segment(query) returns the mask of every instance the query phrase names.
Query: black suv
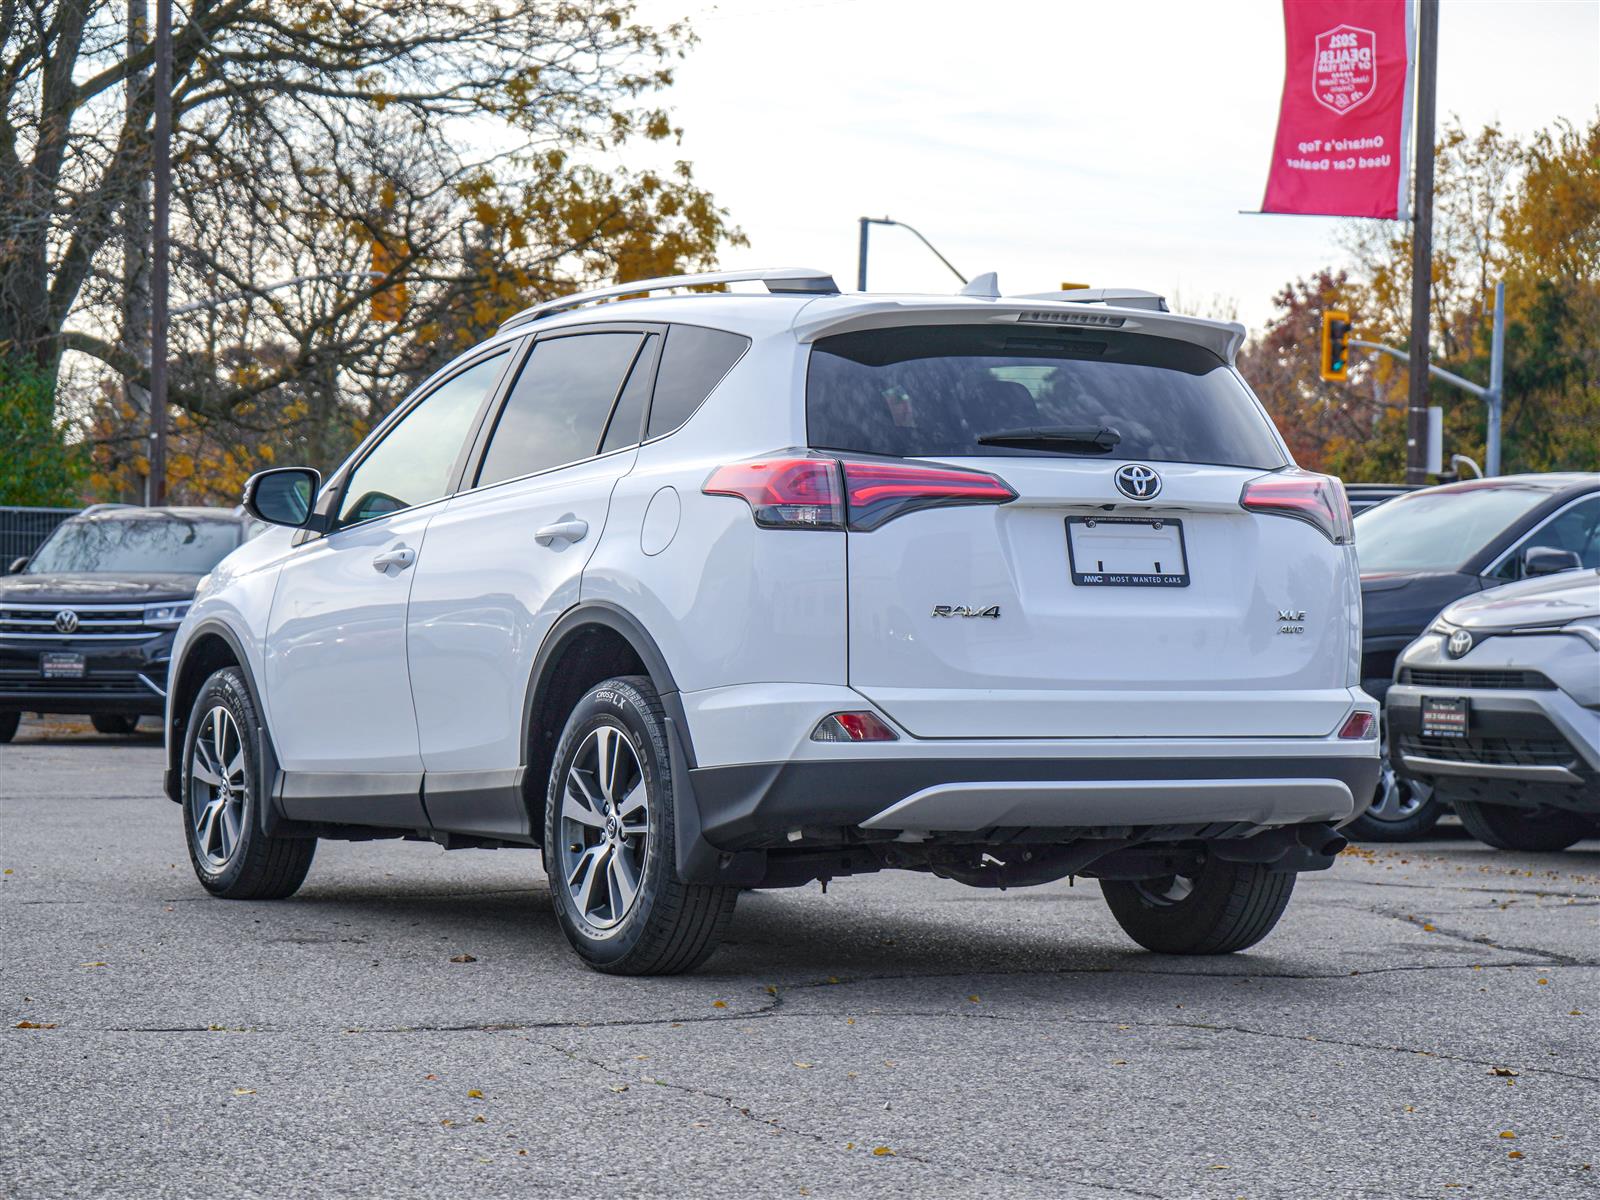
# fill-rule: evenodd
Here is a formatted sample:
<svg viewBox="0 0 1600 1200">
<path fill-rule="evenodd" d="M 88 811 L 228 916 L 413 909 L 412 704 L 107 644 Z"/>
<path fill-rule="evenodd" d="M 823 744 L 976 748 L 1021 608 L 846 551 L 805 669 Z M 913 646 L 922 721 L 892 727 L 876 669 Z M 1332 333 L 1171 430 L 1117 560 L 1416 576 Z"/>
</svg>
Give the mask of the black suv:
<svg viewBox="0 0 1600 1200">
<path fill-rule="evenodd" d="M 249 536 L 254 522 L 233 510 L 197 507 L 160 509 L 105 505 L 93 507 L 61 524 L 30 558 L 15 560 L 0 583 L 0 743 L 12 739 L 24 712 L 87 714 L 102 734 L 133 733 L 141 716 L 162 714 L 172 637 L 188 608 L 200 578 Z"/>
</svg>

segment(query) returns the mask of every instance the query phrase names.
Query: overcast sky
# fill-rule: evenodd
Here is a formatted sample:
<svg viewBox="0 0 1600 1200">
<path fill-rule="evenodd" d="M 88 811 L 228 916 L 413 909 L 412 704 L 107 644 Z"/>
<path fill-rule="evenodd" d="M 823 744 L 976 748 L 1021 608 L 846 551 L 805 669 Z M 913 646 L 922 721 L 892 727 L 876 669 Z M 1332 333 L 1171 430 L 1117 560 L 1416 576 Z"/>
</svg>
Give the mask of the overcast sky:
<svg viewBox="0 0 1600 1200">
<path fill-rule="evenodd" d="M 1051 290 L 1064 281 L 1151 288 L 1205 310 L 1218 295 L 1236 300 L 1240 319 L 1255 328 L 1269 316 L 1273 292 L 1286 280 L 1337 260 L 1337 220 L 1240 214 L 1261 204 L 1283 73 L 1282 9 L 1277 0 L 654 0 L 640 0 L 640 18 L 659 24 L 686 16 L 700 37 L 665 97 L 686 133 L 680 152 L 750 238 L 750 247 L 724 255 L 724 265 L 799 265 L 830 269 L 844 287 L 855 285 L 858 216 L 887 215 L 915 224 L 967 275 L 997 269 L 1005 293 Z M 1563 117 L 1582 122 L 1600 107 L 1600 0 L 1442 0 L 1438 108 L 1475 128 L 1493 119 L 1522 135 Z M 874 290 L 950 291 L 960 284 L 905 231 L 874 227 L 869 285 Z"/>
</svg>

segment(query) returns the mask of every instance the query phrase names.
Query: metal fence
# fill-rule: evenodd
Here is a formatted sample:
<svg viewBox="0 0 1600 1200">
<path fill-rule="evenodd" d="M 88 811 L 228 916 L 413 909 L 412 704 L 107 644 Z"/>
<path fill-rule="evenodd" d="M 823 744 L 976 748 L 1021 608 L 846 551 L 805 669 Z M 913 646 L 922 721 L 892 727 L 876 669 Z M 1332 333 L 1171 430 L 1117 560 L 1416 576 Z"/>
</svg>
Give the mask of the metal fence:
<svg viewBox="0 0 1600 1200">
<path fill-rule="evenodd" d="M 59 525 L 80 510 L 72 508 L 23 507 L 0 507 L 0 572 L 16 558 L 31 556 L 50 533 Z"/>
</svg>

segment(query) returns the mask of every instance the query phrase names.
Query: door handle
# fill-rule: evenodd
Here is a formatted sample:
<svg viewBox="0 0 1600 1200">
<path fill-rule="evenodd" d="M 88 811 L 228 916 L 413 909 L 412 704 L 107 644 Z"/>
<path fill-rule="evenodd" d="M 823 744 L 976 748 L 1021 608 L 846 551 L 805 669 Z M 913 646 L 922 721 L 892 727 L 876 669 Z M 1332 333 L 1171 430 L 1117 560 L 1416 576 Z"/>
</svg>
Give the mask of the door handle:
<svg viewBox="0 0 1600 1200">
<path fill-rule="evenodd" d="M 402 570 L 408 569 L 414 564 L 416 557 L 416 552 L 408 546 L 400 545 L 376 556 L 372 561 L 374 569 L 381 573 L 385 572 L 390 567 L 397 567 Z"/>
<path fill-rule="evenodd" d="M 567 519 L 539 528 L 535 534 L 535 540 L 539 545 L 550 546 L 559 538 L 574 543 L 581 540 L 587 535 L 589 525 L 581 519 Z"/>
</svg>

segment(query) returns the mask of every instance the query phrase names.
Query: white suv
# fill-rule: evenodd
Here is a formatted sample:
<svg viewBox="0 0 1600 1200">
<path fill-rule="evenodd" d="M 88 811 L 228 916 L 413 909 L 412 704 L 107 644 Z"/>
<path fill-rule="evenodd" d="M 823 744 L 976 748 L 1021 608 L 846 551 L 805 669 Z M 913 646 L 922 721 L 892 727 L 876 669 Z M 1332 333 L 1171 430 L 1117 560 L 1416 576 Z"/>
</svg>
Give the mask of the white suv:
<svg viewBox="0 0 1600 1200">
<path fill-rule="evenodd" d="M 167 792 L 182 805 L 190 855 L 203 886 L 221 897 L 286 897 L 306 876 L 317 838 L 407 837 L 454 847 L 541 847 L 559 922 L 586 963 L 621 974 L 683 971 L 704 960 L 728 924 L 737 894 L 899 866 L 989 888 L 1095 876 L 1117 921 L 1140 944 L 1163 953 L 1221 953 L 1253 945 L 1276 924 L 1299 871 L 1326 867 L 1377 778 L 1376 704 L 1358 688 L 1360 602 L 1347 503 L 1338 480 L 1301 471 L 1232 364 L 1242 327 L 1169 314 L 1159 296 L 1129 291 L 1000 298 L 989 276 L 959 297 L 841 294 L 827 275 L 791 268 L 634 283 L 529 309 L 427 381 L 325 482 L 304 468 L 269 470 L 250 480 L 247 508 L 283 528 L 244 545 L 207 577 L 177 638 L 169 680 Z M 756 280 L 769 292 L 653 295 L 668 288 Z"/>
</svg>

